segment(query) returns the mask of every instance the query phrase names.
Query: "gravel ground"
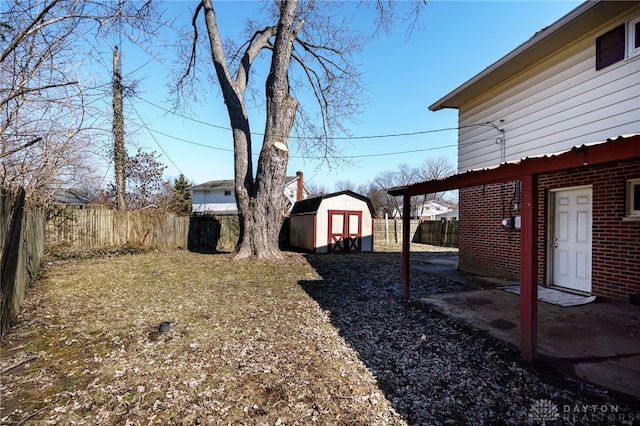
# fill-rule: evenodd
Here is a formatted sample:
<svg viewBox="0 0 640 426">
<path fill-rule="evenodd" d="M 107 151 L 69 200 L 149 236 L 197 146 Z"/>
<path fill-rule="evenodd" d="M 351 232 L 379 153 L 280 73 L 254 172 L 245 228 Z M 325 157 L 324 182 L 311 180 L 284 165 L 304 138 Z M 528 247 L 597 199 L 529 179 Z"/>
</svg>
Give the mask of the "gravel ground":
<svg viewBox="0 0 640 426">
<path fill-rule="evenodd" d="M 603 389 L 556 375 L 554 371 L 523 362 L 516 349 L 469 326 L 420 304 L 419 299 L 432 293 L 473 290 L 465 285 L 438 276 L 412 271 L 412 301 L 402 301 L 397 277 L 376 272 L 382 270 L 399 272 L 395 267 L 376 260 L 376 267 L 365 261 L 355 262 L 347 257 L 337 258 L 310 255 L 309 261 L 325 282 L 310 282 L 303 288 L 330 313 L 331 321 L 372 371 L 385 395 L 408 424 L 423 425 L 544 424 L 582 425 L 627 424 L 640 424 L 640 404 L 636 401 L 620 400 Z M 433 253 L 414 253 L 411 260 L 418 263 Z"/>
</svg>

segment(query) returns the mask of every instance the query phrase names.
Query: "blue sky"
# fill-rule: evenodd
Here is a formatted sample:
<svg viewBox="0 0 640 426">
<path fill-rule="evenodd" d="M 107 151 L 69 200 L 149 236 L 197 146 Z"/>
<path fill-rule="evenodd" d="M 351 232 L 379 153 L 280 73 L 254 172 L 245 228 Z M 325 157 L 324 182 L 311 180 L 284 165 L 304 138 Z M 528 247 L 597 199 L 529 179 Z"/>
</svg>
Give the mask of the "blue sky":
<svg viewBox="0 0 640 426">
<path fill-rule="evenodd" d="M 417 166 L 428 158 L 445 156 L 457 167 L 456 150 L 457 130 L 435 131 L 457 127 L 457 110 L 428 111 L 429 106 L 528 39 L 537 31 L 551 24 L 581 3 L 573 1 L 446 1 L 431 0 L 427 5 L 422 18 L 423 28 L 415 32 L 407 40 L 405 29 L 400 27 L 390 36 L 370 40 L 357 62 L 361 64 L 369 99 L 363 114 L 356 117 L 357 123 L 350 126 L 352 136 L 382 136 L 421 132 L 431 132 L 417 135 L 341 140 L 339 146 L 342 155 L 351 159 L 352 164 L 330 169 L 318 161 L 305 159 L 293 148 L 290 153 L 288 175 L 302 169 L 306 181 L 332 191 L 337 180 L 349 180 L 358 185 L 371 182 L 379 172 L 394 170 L 402 163 Z M 160 154 L 160 161 L 167 165 L 165 176 L 172 179 L 182 173 L 191 181 L 197 184 L 210 180 L 233 178 L 232 139 L 224 104 L 214 88 L 178 115 L 165 112 L 172 109 L 165 84 L 170 78 L 170 70 L 133 47 L 123 46 L 123 74 L 142 80 L 135 97 L 124 103 L 139 130 L 132 136 L 137 145 Z M 249 1 L 214 2 L 223 35 L 233 36 L 233 30 L 260 8 L 260 3 Z M 195 2 L 175 1 L 166 3 L 169 13 L 188 20 Z M 252 131 L 259 132 L 264 128 L 264 118 L 256 109 L 252 114 Z M 259 153 L 260 137 L 256 137 L 254 152 Z"/>
</svg>

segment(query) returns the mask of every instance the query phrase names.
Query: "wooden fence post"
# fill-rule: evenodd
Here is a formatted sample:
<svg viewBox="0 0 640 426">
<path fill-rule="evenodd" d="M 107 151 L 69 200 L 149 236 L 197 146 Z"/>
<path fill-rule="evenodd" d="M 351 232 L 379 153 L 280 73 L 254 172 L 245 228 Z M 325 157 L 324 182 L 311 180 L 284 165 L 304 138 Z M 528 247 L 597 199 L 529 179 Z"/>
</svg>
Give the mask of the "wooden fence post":
<svg viewBox="0 0 640 426">
<path fill-rule="evenodd" d="M 1 313 L 0 336 L 8 329 L 12 314 L 12 307 L 15 296 L 16 272 L 20 250 L 20 241 L 22 222 L 24 213 L 25 191 L 21 186 L 18 190 L 16 199 L 12 204 L 10 218 L 10 224 L 6 234 L 1 256 L 1 264 L 2 270 L 0 278 L 0 307 Z"/>
</svg>

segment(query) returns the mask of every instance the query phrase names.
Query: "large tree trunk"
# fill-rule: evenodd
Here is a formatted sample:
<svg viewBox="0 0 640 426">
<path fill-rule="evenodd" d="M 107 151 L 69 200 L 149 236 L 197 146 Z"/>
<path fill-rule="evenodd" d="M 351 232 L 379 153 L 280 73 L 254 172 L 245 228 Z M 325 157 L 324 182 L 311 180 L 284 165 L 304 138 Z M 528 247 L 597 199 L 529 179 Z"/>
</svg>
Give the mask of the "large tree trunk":
<svg viewBox="0 0 640 426">
<path fill-rule="evenodd" d="M 284 187 L 288 157 L 287 141 L 295 119 L 298 103 L 289 93 L 288 70 L 296 34 L 300 28 L 294 28 L 295 13 L 297 5 L 297 0 L 286 0 L 281 3 L 280 19 L 277 28 L 267 28 L 256 39 L 243 58 L 237 77 L 233 80 L 227 68 L 211 0 L 203 0 L 203 4 L 213 60 L 229 114 L 234 137 L 235 190 L 240 219 L 240 235 L 236 258 L 258 257 L 278 259 L 282 257 L 279 247 L 279 234 L 284 218 Z M 265 134 L 258 164 L 255 181 L 252 176 L 251 137 L 248 118 L 243 99 L 251 61 L 275 33 L 269 78 L 266 82 L 266 96 L 267 100 Z"/>
<path fill-rule="evenodd" d="M 285 207 L 284 187 L 288 157 L 288 151 L 283 149 L 277 142 L 284 144 L 283 138 L 276 135 L 288 135 L 291 130 L 297 109 L 298 102 L 287 94 L 276 101 L 267 102 L 276 104 L 272 110 L 277 112 L 268 115 L 266 130 L 265 140 L 260 155 L 255 183 L 255 194 L 250 200 L 248 214 L 241 214 L 244 230 L 243 236 L 238 249 L 237 258 L 243 258 L 253 256 L 261 258 L 282 258 L 279 246 L 279 234 L 284 219 Z M 274 91 L 279 92 L 279 88 Z"/>
<path fill-rule="evenodd" d="M 263 258 L 282 258 L 279 246 L 279 234 L 284 218 L 284 188 L 288 158 L 288 149 L 283 149 L 287 144 L 287 140 L 293 126 L 298 103 L 289 93 L 288 69 L 296 34 L 299 28 L 294 28 L 294 20 L 297 1 L 284 1 L 282 5 L 273 51 L 270 73 L 266 81 L 266 120 L 264 140 L 258 163 L 255 184 L 255 193 L 247 213 L 242 211 L 245 229 L 244 237 L 239 247 L 237 257 L 242 258 L 252 255 Z"/>
</svg>

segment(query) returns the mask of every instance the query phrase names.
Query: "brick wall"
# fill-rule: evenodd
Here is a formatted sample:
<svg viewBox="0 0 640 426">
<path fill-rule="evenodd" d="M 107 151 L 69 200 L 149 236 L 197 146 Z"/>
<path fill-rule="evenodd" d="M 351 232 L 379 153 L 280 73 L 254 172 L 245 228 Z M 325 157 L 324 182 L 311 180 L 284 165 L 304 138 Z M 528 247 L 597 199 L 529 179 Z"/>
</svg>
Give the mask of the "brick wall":
<svg viewBox="0 0 640 426">
<path fill-rule="evenodd" d="M 640 178 L 640 159 L 606 165 L 539 176 L 539 232 L 538 275 L 540 284 L 547 284 L 547 250 L 548 242 L 546 221 L 548 190 L 592 184 L 593 196 L 592 255 L 592 290 L 594 294 L 611 301 L 627 302 L 630 294 L 640 294 L 640 221 L 624 221 L 626 179 Z M 460 190 L 460 269 L 477 274 L 512 280 L 519 280 L 519 231 L 504 231 L 499 221 L 505 216 L 520 214 L 513 208 L 518 201 L 515 197 L 515 182 L 481 186 Z"/>
<path fill-rule="evenodd" d="M 511 215 L 520 214 L 514 208 L 516 201 L 516 182 L 508 182 L 503 184 L 495 184 L 461 189 L 459 196 L 461 200 L 459 214 L 460 221 L 459 252 L 459 265 L 460 269 L 471 273 L 514 281 L 518 280 L 519 276 L 520 246 L 520 233 L 514 230 L 504 230 L 501 224 L 502 219 Z"/>
<path fill-rule="evenodd" d="M 592 185 L 593 196 L 592 229 L 592 292 L 606 300 L 628 302 L 630 294 L 640 294 L 640 221 L 624 221 L 625 207 L 626 179 L 640 178 L 640 159 L 605 166 L 595 167 L 569 173 L 556 173 L 540 177 L 540 215 L 546 212 L 546 190 L 583 185 Z M 542 252 L 540 258 L 539 276 L 543 283 L 546 279 L 546 253 Z M 545 222 L 541 220 L 539 237 L 543 247 L 547 247 L 547 228 Z"/>
</svg>

